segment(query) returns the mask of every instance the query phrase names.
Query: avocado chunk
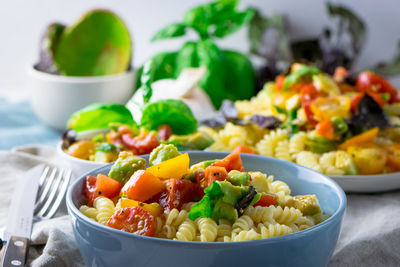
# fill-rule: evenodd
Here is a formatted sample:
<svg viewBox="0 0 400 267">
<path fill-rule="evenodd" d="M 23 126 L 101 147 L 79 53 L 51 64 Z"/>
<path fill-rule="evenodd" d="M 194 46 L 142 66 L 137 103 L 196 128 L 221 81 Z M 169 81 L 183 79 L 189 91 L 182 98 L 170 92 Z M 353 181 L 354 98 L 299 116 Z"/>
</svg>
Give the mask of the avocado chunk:
<svg viewBox="0 0 400 267">
<path fill-rule="evenodd" d="M 233 170 L 228 173 L 228 178 L 233 185 L 237 185 L 238 186 L 243 185 L 247 186 L 249 184 L 250 176 L 249 174 L 245 172 L 241 172 L 236 170 Z"/>
<path fill-rule="evenodd" d="M 192 171 L 194 171 L 198 169 L 202 169 L 204 170 L 208 167 L 210 166 L 217 161 L 219 160 L 206 160 L 208 161 L 203 161 L 198 163 L 191 166 L 190 169 Z"/>
<path fill-rule="evenodd" d="M 117 160 L 118 156 L 119 155 L 115 152 L 109 151 L 111 152 L 106 152 L 98 150 L 95 153 L 94 157 L 94 161 L 96 162 L 105 163 L 109 163 L 114 161 Z"/>
<path fill-rule="evenodd" d="M 293 207 L 300 210 L 303 214 L 304 215 L 313 215 L 319 213 L 321 213 L 321 209 L 317 198 L 316 195 L 299 195 L 292 198 L 287 201 L 286 205 L 290 207 Z"/>
<path fill-rule="evenodd" d="M 208 147 L 215 142 L 214 141 L 214 140 L 207 134 L 203 132 L 196 132 L 190 135 L 189 134 L 188 143 L 190 144 L 197 148 L 199 150 L 203 150 Z"/>
<path fill-rule="evenodd" d="M 138 157 L 136 157 L 130 152 L 125 151 L 120 153 L 118 158 L 117 160 L 111 168 L 111 169 L 108 175 L 111 178 L 121 183 L 125 184 L 130 178 L 134 172 L 140 169 L 144 169 L 146 164 L 146 160 L 142 158 Z"/>
<path fill-rule="evenodd" d="M 162 162 L 167 160 L 178 156 L 181 154 L 175 146 L 171 144 L 161 144 L 150 153 L 149 162 L 150 165 L 156 165 Z"/>
<path fill-rule="evenodd" d="M 239 200 L 243 198 L 248 192 L 248 188 L 244 187 L 235 186 L 230 183 L 231 182 L 225 181 L 217 181 L 220 187 L 223 194 L 222 199 L 225 203 L 235 206 Z"/>
<path fill-rule="evenodd" d="M 236 209 L 231 205 L 226 203 L 221 199 L 220 199 L 216 201 L 212 214 L 212 218 L 216 221 L 218 222 L 220 218 L 221 219 L 226 219 L 233 223 L 234 222 L 238 219 L 238 213 Z"/>
</svg>

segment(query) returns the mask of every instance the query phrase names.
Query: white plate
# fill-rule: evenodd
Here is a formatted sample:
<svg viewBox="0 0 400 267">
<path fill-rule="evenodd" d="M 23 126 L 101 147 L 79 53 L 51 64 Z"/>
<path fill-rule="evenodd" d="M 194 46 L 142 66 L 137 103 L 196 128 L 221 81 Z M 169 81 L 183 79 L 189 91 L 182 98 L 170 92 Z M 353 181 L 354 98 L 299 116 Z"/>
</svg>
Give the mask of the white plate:
<svg viewBox="0 0 400 267">
<path fill-rule="evenodd" d="M 336 176 L 329 176 L 334 180 L 340 185 L 345 192 L 364 193 L 373 193 L 389 191 L 400 189 L 400 172 L 395 173 L 376 175 L 358 175 Z"/>
</svg>

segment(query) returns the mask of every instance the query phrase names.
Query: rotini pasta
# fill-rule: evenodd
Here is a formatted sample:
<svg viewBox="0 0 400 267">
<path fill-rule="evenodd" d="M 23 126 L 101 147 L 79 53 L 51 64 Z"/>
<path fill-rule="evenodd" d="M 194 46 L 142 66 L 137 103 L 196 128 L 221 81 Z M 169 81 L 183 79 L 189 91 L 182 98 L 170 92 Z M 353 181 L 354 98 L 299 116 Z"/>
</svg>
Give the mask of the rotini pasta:
<svg viewBox="0 0 400 267">
<path fill-rule="evenodd" d="M 113 214 L 115 210 L 115 206 L 112 200 L 109 199 L 105 197 L 97 197 L 94 202 L 93 205 L 97 210 L 96 220 L 100 223 L 102 224 L 106 224 L 108 220 Z"/>
<path fill-rule="evenodd" d="M 200 218 L 196 220 L 200 233 L 200 241 L 203 242 L 212 242 L 216 239 L 218 231 L 218 227 L 216 223 L 213 219 L 209 218 Z"/>
<path fill-rule="evenodd" d="M 93 208 L 86 205 L 83 205 L 79 208 L 80 212 L 81 212 L 88 217 L 94 220 L 96 220 L 96 219 L 98 212 L 96 208 Z"/>
</svg>

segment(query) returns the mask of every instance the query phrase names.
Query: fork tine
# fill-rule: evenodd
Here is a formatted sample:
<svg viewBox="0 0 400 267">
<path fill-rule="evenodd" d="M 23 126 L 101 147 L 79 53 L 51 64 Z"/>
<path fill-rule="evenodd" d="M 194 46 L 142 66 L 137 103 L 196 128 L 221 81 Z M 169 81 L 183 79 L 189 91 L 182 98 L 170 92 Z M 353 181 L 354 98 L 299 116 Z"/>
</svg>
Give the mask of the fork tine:
<svg viewBox="0 0 400 267">
<path fill-rule="evenodd" d="M 50 189 L 54 179 L 56 175 L 57 170 L 58 169 L 54 168 L 51 173 L 49 178 L 48 179 L 44 179 L 41 190 L 38 193 L 39 198 L 35 204 L 34 213 L 37 213 L 38 211 L 41 207 L 43 203 L 43 202 L 47 195 Z M 48 169 L 45 176 L 44 174 L 45 177 L 47 177 Z M 43 176 L 42 174 L 41 181 Z"/>
<path fill-rule="evenodd" d="M 71 170 L 66 170 L 68 171 L 63 170 L 65 175 L 64 174 L 63 184 L 60 186 L 56 200 L 54 201 L 52 206 L 50 210 L 44 218 L 50 219 L 57 211 L 67 191 L 70 181 L 72 174 Z"/>
<path fill-rule="evenodd" d="M 50 193 L 46 201 L 42 207 L 37 213 L 37 216 L 40 217 L 44 217 L 44 214 L 46 214 L 55 197 L 61 182 L 62 181 L 63 175 L 64 170 L 60 170 L 58 175 L 57 177 L 52 184 Z"/>
</svg>

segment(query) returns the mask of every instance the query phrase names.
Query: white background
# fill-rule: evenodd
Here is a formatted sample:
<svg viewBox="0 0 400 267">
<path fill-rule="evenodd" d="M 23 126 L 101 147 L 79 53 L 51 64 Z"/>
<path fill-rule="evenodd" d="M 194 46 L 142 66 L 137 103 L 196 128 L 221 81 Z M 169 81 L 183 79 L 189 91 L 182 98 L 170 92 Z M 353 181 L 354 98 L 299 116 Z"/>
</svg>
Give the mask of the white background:
<svg viewBox="0 0 400 267">
<path fill-rule="evenodd" d="M 180 21 L 185 11 L 197 4 L 207 2 L 203 0 L 97 0 L 0 0 L 0 93 L 7 94 L 25 89 L 25 66 L 37 60 L 39 38 L 48 24 L 56 21 L 69 24 L 78 19 L 83 12 L 96 7 L 112 9 L 125 20 L 132 34 L 134 50 L 133 61 L 135 67 L 157 51 L 178 49 L 184 40 L 164 41 L 150 43 L 151 36 L 160 28 L 170 23 Z M 357 69 L 367 68 L 379 61 L 386 60 L 392 57 L 396 50 L 397 43 L 400 38 L 400 25 L 399 21 L 400 7 L 400 0 L 352 0 L 344 1 L 336 1 L 337 2 L 345 3 L 363 17 L 368 27 L 368 38 L 360 59 L 357 65 Z M 289 15 L 290 31 L 295 39 L 319 34 L 323 26 L 329 23 L 325 8 L 325 1 L 315 0 L 243 0 L 240 7 L 256 6 L 266 15 L 277 13 L 284 13 Z M 247 52 L 248 44 L 246 38 L 246 31 L 243 30 L 224 40 L 220 45 L 228 48 L 232 48 Z"/>
</svg>

